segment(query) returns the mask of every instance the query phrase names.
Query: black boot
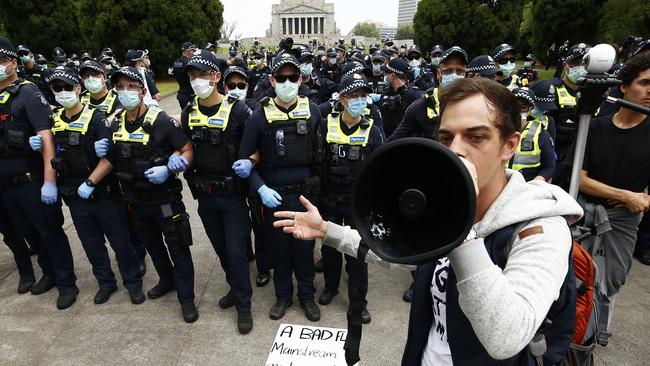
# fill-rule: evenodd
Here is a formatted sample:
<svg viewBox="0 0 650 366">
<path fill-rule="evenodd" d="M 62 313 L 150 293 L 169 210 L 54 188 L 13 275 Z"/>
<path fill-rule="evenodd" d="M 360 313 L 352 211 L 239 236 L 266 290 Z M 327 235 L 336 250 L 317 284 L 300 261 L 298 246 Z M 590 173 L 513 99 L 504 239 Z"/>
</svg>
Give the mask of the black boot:
<svg viewBox="0 0 650 366">
<path fill-rule="evenodd" d="M 220 308 L 225 309 L 229 308 L 235 305 L 235 300 L 234 296 L 230 290 L 226 295 L 219 300 L 218 304 Z"/>
<path fill-rule="evenodd" d="M 174 285 L 167 284 L 162 282 L 160 282 L 147 292 L 147 296 L 151 299 L 155 299 L 159 298 L 172 291 L 175 289 Z"/>
<path fill-rule="evenodd" d="M 77 295 L 79 294 L 79 290 L 76 286 L 72 288 L 64 289 L 59 291 L 59 296 L 57 300 L 57 307 L 59 310 L 63 310 L 73 305 L 76 301 Z"/>
<path fill-rule="evenodd" d="M 182 303 L 181 305 L 183 318 L 185 322 L 190 323 L 192 323 L 196 321 L 199 317 L 199 313 L 197 308 L 194 302 L 190 302 L 186 303 Z"/>
<path fill-rule="evenodd" d="M 55 285 L 55 279 L 52 277 L 47 276 L 43 276 L 37 283 L 32 286 L 30 291 L 34 295 L 38 295 L 46 292 L 53 288 Z"/>
<path fill-rule="evenodd" d="M 270 318 L 274 320 L 277 320 L 282 318 L 285 314 L 288 307 L 292 305 L 292 300 L 287 300 L 289 301 L 276 301 L 276 302 L 272 307 L 270 311 Z"/>
<path fill-rule="evenodd" d="M 94 298 L 94 303 L 97 304 L 102 304 L 107 302 L 110 298 L 113 293 L 117 291 L 117 287 L 110 287 L 106 288 L 100 288 L 97 292 Z"/>
<path fill-rule="evenodd" d="M 250 312 L 238 312 L 238 329 L 241 335 L 242 334 L 247 334 L 252 330 L 253 326 L 253 320 Z"/>
<path fill-rule="evenodd" d="M 313 301 L 311 301 L 307 302 L 301 303 L 301 306 L 304 310 L 305 315 L 307 319 L 313 322 L 320 320 L 321 314 L 320 315 L 320 310 L 317 304 Z"/>
<path fill-rule="evenodd" d="M 19 285 L 18 283 L 17 292 L 20 294 L 24 294 L 30 291 L 35 282 L 35 278 L 33 274 L 20 274 Z"/>
</svg>

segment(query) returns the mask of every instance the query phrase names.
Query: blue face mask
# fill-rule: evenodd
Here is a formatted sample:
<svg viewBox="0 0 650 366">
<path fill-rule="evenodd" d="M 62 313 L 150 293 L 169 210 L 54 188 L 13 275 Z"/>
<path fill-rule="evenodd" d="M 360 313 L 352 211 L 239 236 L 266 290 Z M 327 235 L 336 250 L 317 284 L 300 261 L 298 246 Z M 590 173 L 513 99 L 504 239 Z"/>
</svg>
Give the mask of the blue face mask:
<svg viewBox="0 0 650 366">
<path fill-rule="evenodd" d="M 440 65 L 441 57 L 435 57 L 433 58 L 432 59 L 432 64 L 436 66 Z"/>
<path fill-rule="evenodd" d="M 529 115 L 535 119 L 541 117 L 546 112 L 537 106 L 536 106 L 530 111 Z"/>
<path fill-rule="evenodd" d="M 141 101 L 140 96 L 140 91 L 122 90 L 117 92 L 119 101 L 127 110 L 132 110 L 139 106 Z"/>
<path fill-rule="evenodd" d="M 379 75 L 377 74 L 381 74 L 381 66 L 383 65 L 377 64 L 373 64 L 373 73 Z"/>
<path fill-rule="evenodd" d="M 309 76 L 312 74 L 313 70 L 313 65 L 310 63 L 306 64 L 302 64 L 299 66 L 300 70 L 302 76 Z"/>
<path fill-rule="evenodd" d="M 350 115 L 355 118 L 361 116 L 364 112 L 367 106 L 367 98 L 366 98 L 358 97 L 360 98 L 352 99 L 348 99 L 348 106 L 347 110 Z"/>
<path fill-rule="evenodd" d="M 451 84 L 455 80 L 464 78 L 464 76 L 458 75 L 454 73 L 453 73 L 449 75 L 443 75 L 440 83 L 441 87 L 445 87 Z"/>
<path fill-rule="evenodd" d="M 578 66 L 569 68 L 567 76 L 569 80 L 573 83 L 576 83 L 579 77 L 587 76 L 587 72 L 585 66 L 581 65 Z"/>
<path fill-rule="evenodd" d="M 275 89 L 277 95 L 282 102 L 287 103 L 293 100 L 298 94 L 299 87 L 298 83 L 293 83 L 288 80 L 283 83 L 277 83 Z"/>
<path fill-rule="evenodd" d="M 20 59 L 23 64 L 26 64 L 32 61 L 32 58 L 28 55 L 24 55 L 26 56 L 20 56 Z"/>
<path fill-rule="evenodd" d="M 512 73 L 515 68 L 515 64 L 509 61 L 505 64 L 499 65 L 499 70 L 503 73 L 503 77 L 506 78 L 510 77 Z"/>
<path fill-rule="evenodd" d="M 528 69 L 532 67 L 532 62 L 526 61 L 525 63 L 524 61 L 523 67 L 526 69 Z"/>
</svg>

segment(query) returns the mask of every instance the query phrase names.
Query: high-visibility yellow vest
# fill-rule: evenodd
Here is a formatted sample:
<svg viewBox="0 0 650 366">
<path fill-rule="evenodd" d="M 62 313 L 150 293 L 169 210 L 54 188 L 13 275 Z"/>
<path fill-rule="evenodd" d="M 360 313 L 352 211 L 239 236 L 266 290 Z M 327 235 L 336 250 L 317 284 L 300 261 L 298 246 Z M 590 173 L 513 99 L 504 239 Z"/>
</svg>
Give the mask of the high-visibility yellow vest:
<svg viewBox="0 0 650 366">
<path fill-rule="evenodd" d="M 569 93 L 567 89 L 564 84 L 560 84 L 562 85 L 556 86 L 556 92 L 558 96 L 558 101 L 561 108 L 572 108 L 577 105 L 577 101 L 575 97 Z"/>
<path fill-rule="evenodd" d="M 127 142 L 140 143 L 144 145 L 148 144 L 150 138 L 150 134 L 145 126 L 152 126 L 155 122 L 158 116 L 162 111 L 159 107 L 151 106 L 145 115 L 143 123 L 138 129 L 133 132 L 129 133 L 126 129 L 125 112 L 120 114 L 117 119 L 119 126 L 117 131 L 113 133 L 113 142 Z"/>
<path fill-rule="evenodd" d="M 272 123 L 275 121 L 286 121 L 290 119 L 295 119 L 306 120 L 311 117 L 311 112 L 309 106 L 309 99 L 306 97 L 299 97 L 297 106 L 293 110 L 288 113 L 281 111 L 275 104 L 274 100 L 270 99 L 267 105 L 264 106 L 264 110 L 266 118 L 268 123 Z"/>
<path fill-rule="evenodd" d="M 425 98 L 432 98 L 435 108 L 434 108 L 430 106 L 427 107 L 427 117 L 430 119 L 438 118 L 439 114 L 438 112 L 440 108 L 439 101 L 439 88 L 434 88 L 433 93 L 431 94 L 425 94 Z"/>
<path fill-rule="evenodd" d="M 511 80 L 509 84 L 508 86 L 507 84 L 507 89 L 511 90 L 511 91 L 519 87 L 519 76 L 515 74 L 512 74 L 511 76 Z"/>
<path fill-rule="evenodd" d="M 72 131 L 81 133 L 81 135 L 85 135 L 89 127 L 90 122 L 96 109 L 91 108 L 85 105 L 80 117 L 74 121 L 66 122 L 61 118 L 65 110 L 62 108 L 55 114 L 54 119 L 54 124 L 51 130 L 56 136 L 56 133 L 64 131 Z"/>
<path fill-rule="evenodd" d="M 197 97 L 192 107 L 188 120 L 188 125 L 191 130 L 202 127 L 213 128 L 224 130 L 227 128 L 230 114 L 234 103 L 232 103 L 225 97 L 216 114 L 212 116 L 208 116 L 199 111 L 198 97 Z"/>
<path fill-rule="evenodd" d="M 96 105 L 91 103 L 90 93 L 87 93 L 81 96 L 80 101 L 85 105 L 93 105 L 104 113 L 108 113 L 112 110 L 116 100 L 117 100 L 117 96 L 113 91 L 109 91 L 104 100 L 100 103 Z"/>
<path fill-rule="evenodd" d="M 5 89 L 1 94 L 0 92 L 0 105 L 3 105 L 7 103 L 11 98 L 12 95 L 14 95 Z M 34 84 L 29 81 L 24 80 L 21 83 L 17 84 L 21 86 L 29 84 Z"/>
<path fill-rule="evenodd" d="M 541 151 L 539 141 L 539 137 L 543 128 L 541 123 L 534 121 L 530 121 L 522 133 L 521 139 L 513 157 L 512 169 L 517 170 L 521 170 L 527 168 L 533 168 L 541 166 Z"/>
<path fill-rule="evenodd" d="M 367 119 L 368 126 L 364 128 L 359 127 L 353 134 L 349 135 L 344 134 L 341 129 L 340 124 L 341 115 L 330 114 L 328 117 L 326 142 L 334 144 L 360 146 L 364 147 L 368 144 L 370 133 L 373 123 L 372 119 Z"/>
</svg>

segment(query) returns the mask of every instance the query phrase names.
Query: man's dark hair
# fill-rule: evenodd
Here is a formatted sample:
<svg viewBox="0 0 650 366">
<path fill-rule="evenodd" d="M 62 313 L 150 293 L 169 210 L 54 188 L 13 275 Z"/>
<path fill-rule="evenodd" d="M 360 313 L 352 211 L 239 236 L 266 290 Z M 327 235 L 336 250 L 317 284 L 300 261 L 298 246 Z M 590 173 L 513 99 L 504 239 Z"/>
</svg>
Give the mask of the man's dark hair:
<svg viewBox="0 0 650 366">
<path fill-rule="evenodd" d="M 480 94 L 484 96 L 488 103 L 488 108 L 496 113 L 496 120 L 492 121 L 500 131 L 500 138 L 504 140 L 521 130 L 520 114 L 521 110 L 517 98 L 507 88 L 495 81 L 485 78 L 463 78 L 455 81 L 447 87 L 441 89 L 440 98 L 440 109 L 442 115 L 448 105 L 458 102 L 473 95 Z"/>
<path fill-rule="evenodd" d="M 650 52 L 645 52 L 638 54 L 627 62 L 621 69 L 619 74 L 619 78 L 623 84 L 627 86 L 631 84 L 633 80 L 637 78 L 640 73 L 650 68 Z"/>
</svg>

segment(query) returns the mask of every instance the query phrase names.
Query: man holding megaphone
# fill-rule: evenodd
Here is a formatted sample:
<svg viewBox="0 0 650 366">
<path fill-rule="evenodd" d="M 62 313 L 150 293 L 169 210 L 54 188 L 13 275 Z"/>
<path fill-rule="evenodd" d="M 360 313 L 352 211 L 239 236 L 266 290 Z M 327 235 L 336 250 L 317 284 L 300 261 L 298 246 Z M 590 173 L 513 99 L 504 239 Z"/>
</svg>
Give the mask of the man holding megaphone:
<svg viewBox="0 0 650 366">
<path fill-rule="evenodd" d="M 492 80 L 475 78 L 458 80 L 443 90 L 440 97 L 441 123 L 438 135 L 443 146 L 426 140 L 431 155 L 440 158 L 435 166 L 427 155 L 416 155 L 420 169 L 413 169 L 403 158 L 404 164 L 383 165 L 383 173 L 389 184 L 377 183 L 374 200 L 363 199 L 364 195 L 355 190 L 354 208 L 369 206 L 367 212 L 356 211 L 358 231 L 323 221 L 316 207 L 301 196 L 307 212 L 277 211 L 275 226 L 302 240 L 322 239 L 324 244 L 355 257 L 366 242 L 370 248 L 365 261 L 389 265 L 387 261 L 404 264 L 418 264 L 403 365 L 515 365 L 556 364 L 564 358 L 573 332 L 575 316 L 575 282 L 570 255 L 572 240 L 568 226 L 582 216 L 582 209 L 571 197 L 559 188 L 540 181 L 526 182 L 520 173 L 504 168 L 504 164 L 512 158 L 521 136 L 520 109 L 516 98 L 505 88 Z M 386 144 L 371 156 L 359 178 L 360 182 L 375 169 L 373 161 L 400 154 L 398 147 L 406 145 L 403 140 Z M 468 207 L 473 208 L 467 224 L 461 225 L 462 236 L 453 250 L 439 251 L 450 246 L 442 239 L 447 229 L 463 219 L 461 213 Z M 379 231 L 375 222 L 369 230 L 365 217 L 384 209 L 382 216 L 386 227 Z M 397 198 L 393 187 L 402 184 L 415 184 L 419 189 L 408 189 Z M 426 144 L 415 137 L 410 143 L 414 146 Z M 426 190 L 436 184 L 436 195 Z M 435 217 L 428 224 L 420 218 Z M 404 209 L 403 200 L 413 204 Z M 399 240 L 407 236 L 412 244 Z M 384 204 L 395 200 L 399 205 Z M 424 235 L 410 235 L 421 230 Z M 470 189 L 457 189 L 467 184 Z M 416 218 L 419 209 L 423 214 Z"/>
</svg>

